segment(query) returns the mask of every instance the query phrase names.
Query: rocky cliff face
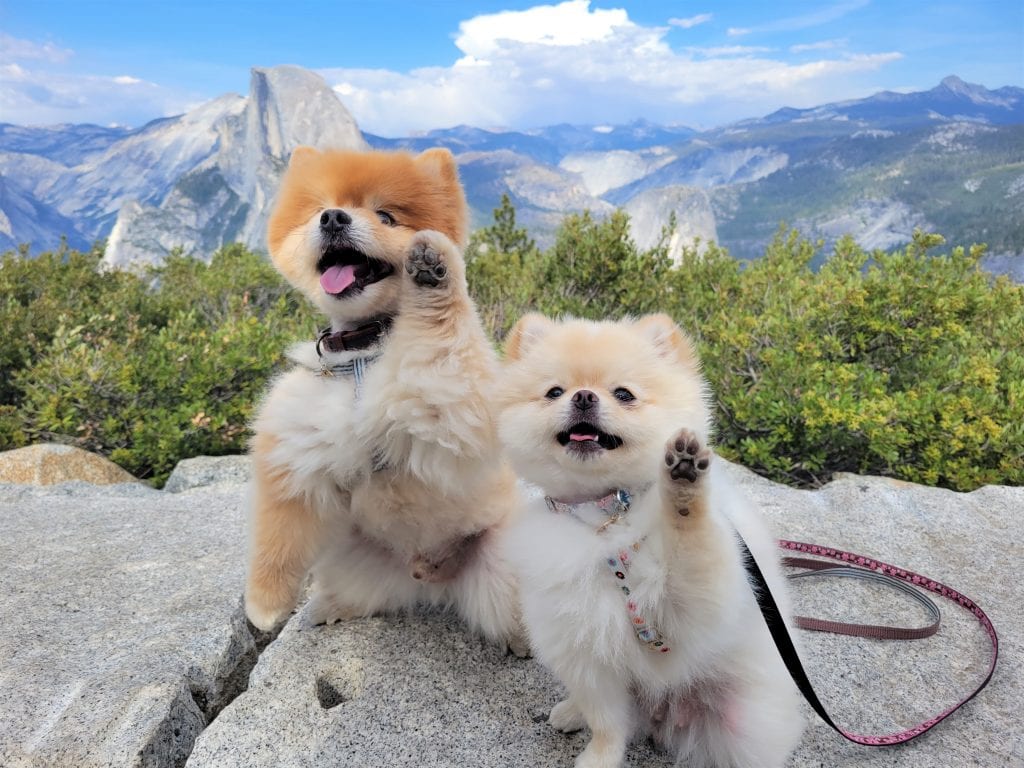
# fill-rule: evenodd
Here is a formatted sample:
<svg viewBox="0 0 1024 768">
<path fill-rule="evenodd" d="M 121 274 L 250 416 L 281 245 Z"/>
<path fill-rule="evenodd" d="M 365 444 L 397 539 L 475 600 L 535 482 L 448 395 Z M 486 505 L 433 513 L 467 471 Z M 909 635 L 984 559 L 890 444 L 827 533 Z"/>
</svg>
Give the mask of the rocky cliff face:
<svg viewBox="0 0 1024 768">
<path fill-rule="evenodd" d="M 987 243 L 1001 270 L 1019 275 L 1022 249 L 1018 222 L 1024 210 L 1019 149 L 1024 141 L 1024 88 L 989 89 L 950 77 L 930 91 L 911 94 L 880 93 L 870 98 L 800 110 L 790 109 L 700 133 L 638 122 L 627 126 L 553 126 L 525 132 L 485 130 L 464 125 L 400 139 L 365 138 L 379 149 L 447 147 L 457 156 L 475 226 L 486 226 L 503 193 L 512 196 L 518 220 L 542 246 L 550 245 L 564 214 L 588 210 L 601 217 L 621 205 L 633 216 L 633 237 L 644 246 L 655 243 L 671 212 L 677 216 L 672 251 L 693 237 L 713 238 L 737 257 L 758 258 L 782 221 L 797 226 L 808 238 L 824 240 L 826 253 L 838 237 L 849 233 L 864 247 L 896 248 L 909 240 L 916 226 L 938 231 L 952 244 Z M 176 246 L 205 259 L 224 243 L 238 241 L 262 250 L 267 215 L 284 165 L 295 145 L 360 148 L 367 146 L 347 109 L 319 75 L 294 67 L 253 69 L 249 96 L 224 95 L 181 116 L 155 121 L 136 131 L 76 125 L 30 128 L 0 124 L 0 251 L 30 241 L 34 252 L 55 247 L 63 234 L 72 247 L 85 248 L 95 239 L 108 237 L 108 263 L 158 262 Z"/>
<path fill-rule="evenodd" d="M 718 240 L 715 218 L 707 192 L 697 188 L 677 185 L 646 190 L 634 196 L 624 207 L 630 216 L 632 235 L 639 248 L 651 248 L 659 242 L 664 229 L 675 215 L 675 225 L 668 235 L 669 257 L 678 262 L 684 248 L 691 246 L 698 242 L 705 243 Z"/>
<path fill-rule="evenodd" d="M 122 202 L 109 241 L 104 261 L 117 266 L 140 262 L 158 262 L 175 246 L 207 257 L 222 244 L 238 241 L 256 249 L 265 249 L 265 231 L 271 203 L 291 151 L 303 143 L 323 148 L 366 149 L 366 145 L 352 117 L 321 77 L 298 67 L 253 68 L 248 98 L 225 96 L 175 120 L 165 133 L 192 139 L 171 157 L 188 156 L 188 162 L 175 164 L 173 176 L 161 194 L 133 198 Z M 116 153 L 121 149 L 117 144 L 110 151 Z"/>
<path fill-rule="evenodd" d="M 238 241 L 262 249 L 269 206 L 291 151 L 301 143 L 325 148 L 368 148 L 353 118 L 322 77 L 292 65 L 252 70 L 249 95 L 226 94 L 177 117 L 156 120 L 135 131 L 94 126 L 56 126 L 45 129 L 0 125 L 0 249 L 31 241 L 34 252 L 56 246 L 64 234 L 73 247 L 85 247 L 98 238 L 109 237 L 105 260 L 112 265 L 159 262 L 175 246 L 205 258 L 224 243 Z"/>
</svg>

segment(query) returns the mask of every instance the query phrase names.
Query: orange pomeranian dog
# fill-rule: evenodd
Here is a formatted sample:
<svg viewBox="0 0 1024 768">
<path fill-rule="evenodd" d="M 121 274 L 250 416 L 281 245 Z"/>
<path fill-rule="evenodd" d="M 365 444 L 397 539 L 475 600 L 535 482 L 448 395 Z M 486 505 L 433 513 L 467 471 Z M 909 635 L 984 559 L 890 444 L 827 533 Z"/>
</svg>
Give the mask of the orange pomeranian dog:
<svg viewBox="0 0 1024 768">
<path fill-rule="evenodd" d="M 513 474 L 500 462 L 492 400 L 497 361 L 467 292 L 461 251 L 467 236 L 467 209 L 453 156 L 439 148 L 414 156 L 406 153 L 319 151 L 300 146 L 293 155 L 269 224 L 268 242 L 274 266 L 330 319 L 330 327 L 318 340 L 296 345 L 288 352 L 294 367 L 274 382 L 255 419 L 246 613 L 256 626 L 267 630 L 281 622 L 295 606 L 308 573 L 312 571 L 311 617 L 318 623 L 429 604 L 453 606 L 472 628 L 523 653 L 515 578 L 502 553 L 501 536 L 519 502 Z"/>
</svg>

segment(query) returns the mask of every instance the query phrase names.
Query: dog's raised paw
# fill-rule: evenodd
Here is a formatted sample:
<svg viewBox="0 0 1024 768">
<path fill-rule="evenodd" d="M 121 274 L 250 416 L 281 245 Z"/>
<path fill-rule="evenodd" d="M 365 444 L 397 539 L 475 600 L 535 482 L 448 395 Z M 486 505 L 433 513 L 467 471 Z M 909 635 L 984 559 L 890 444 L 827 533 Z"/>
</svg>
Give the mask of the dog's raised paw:
<svg viewBox="0 0 1024 768">
<path fill-rule="evenodd" d="M 429 243 L 421 240 L 414 243 L 409 254 L 406 264 L 406 272 L 411 275 L 415 284 L 427 287 L 437 287 L 443 284 L 448 276 L 448 268 L 446 264 L 444 255 Z"/>
<path fill-rule="evenodd" d="M 689 429 L 683 428 L 678 431 L 674 437 L 669 440 L 666 446 L 665 461 L 670 478 L 676 482 L 685 482 L 694 483 L 709 471 L 712 454 L 711 450 L 700 438 L 696 433 Z"/>
</svg>

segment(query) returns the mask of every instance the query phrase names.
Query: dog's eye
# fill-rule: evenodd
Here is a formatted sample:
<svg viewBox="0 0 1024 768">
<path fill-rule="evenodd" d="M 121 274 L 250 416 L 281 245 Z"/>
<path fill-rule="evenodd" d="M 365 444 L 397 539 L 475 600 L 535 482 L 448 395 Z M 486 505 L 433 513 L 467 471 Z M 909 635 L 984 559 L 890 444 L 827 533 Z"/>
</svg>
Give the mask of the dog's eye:
<svg viewBox="0 0 1024 768">
<path fill-rule="evenodd" d="M 384 210 L 377 210 L 376 213 L 380 221 L 385 225 L 390 227 L 395 226 L 397 222 L 393 216 L 388 212 Z"/>
<path fill-rule="evenodd" d="M 626 403 L 634 401 L 636 399 L 631 391 L 622 387 L 614 389 L 613 393 L 614 397 L 621 402 Z"/>
<path fill-rule="evenodd" d="M 552 400 L 560 397 L 564 393 L 564 389 L 556 386 L 552 388 L 546 393 L 545 397 Z"/>
</svg>

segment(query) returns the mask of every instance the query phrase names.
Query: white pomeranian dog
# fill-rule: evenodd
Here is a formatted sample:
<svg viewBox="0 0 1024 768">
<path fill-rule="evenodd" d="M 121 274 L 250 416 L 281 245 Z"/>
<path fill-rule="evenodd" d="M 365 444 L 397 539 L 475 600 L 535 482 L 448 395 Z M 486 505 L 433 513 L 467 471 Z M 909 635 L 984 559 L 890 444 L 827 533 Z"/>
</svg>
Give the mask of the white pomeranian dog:
<svg viewBox="0 0 1024 768">
<path fill-rule="evenodd" d="M 753 509 L 716 466 L 709 443 L 710 419 L 706 384 L 690 341 L 667 315 L 622 322 L 555 321 L 529 314 L 515 327 L 507 342 L 505 375 L 500 396 L 499 436 L 516 470 L 546 495 L 531 502 L 510 540 L 510 554 L 520 573 L 525 620 L 533 652 L 564 682 L 569 696 L 550 711 L 550 723 L 564 732 L 589 727 L 592 739 L 576 761 L 577 768 L 620 767 L 631 739 L 648 734 L 690 768 L 778 768 L 798 743 L 804 725 L 797 693 L 762 618 L 744 566 L 736 531 L 748 542 L 785 614 L 788 608 L 774 540 Z"/>
</svg>

